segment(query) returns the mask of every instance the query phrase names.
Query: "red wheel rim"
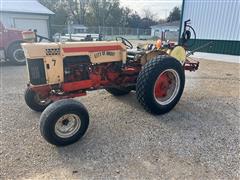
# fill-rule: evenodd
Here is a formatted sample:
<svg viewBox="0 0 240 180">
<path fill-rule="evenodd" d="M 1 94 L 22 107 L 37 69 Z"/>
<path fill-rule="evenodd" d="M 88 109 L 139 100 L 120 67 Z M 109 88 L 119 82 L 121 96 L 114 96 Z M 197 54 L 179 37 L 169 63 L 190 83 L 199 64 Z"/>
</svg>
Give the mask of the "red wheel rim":
<svg viewBox="0 0 240 180">
<path fill-rule="evenodd" d="M 173 69 L 168 69 L 164 71 L 158 76 L 158 77 L 154 85 L 154 89 L 153 91 L 154 97 L 157 103 L 164 105 L 171 103 L 176 96 L 179 90 L 180 84 L 180 79 L 178 73 Z"/>
</svg>

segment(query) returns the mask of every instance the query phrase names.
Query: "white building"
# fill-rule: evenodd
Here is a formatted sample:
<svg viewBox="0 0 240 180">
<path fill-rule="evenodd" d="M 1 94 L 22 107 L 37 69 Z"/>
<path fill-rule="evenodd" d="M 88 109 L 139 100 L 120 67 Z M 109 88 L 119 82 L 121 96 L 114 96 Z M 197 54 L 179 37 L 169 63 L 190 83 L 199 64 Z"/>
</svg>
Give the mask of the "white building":
<svg viewBox="0 0 240 180">
<path fill-rule="evenodd" d="M 37 29 L 38 34 L 45 37 L 49 37 L 50 32 L 49 31 L 49 16 L 53 14 L 55 14 L 54 13 L 42 5 L 36 0 L 23 0 L 25 1 L 17 0 L 0 0 L 0 16 L 1 14 L 0 21 L 8 28 L 16 28 L 22 30 Z"/>
<path fill-rule="evenodd" d="M 80 24 L 72 24 L 74 25 L 69 25 L 68 29 L 70 29 L 68 33 L 70 33 L 70 32 L 75 34 L 80 33 L 87 33 L 87 29 L 89 29 L 85 26 Z"/>
<path fill-rule="evenodd" d="M 151 36 L 154 37 L 158 37 L 162 39 L 162 40 L 166 40 L 177 41 L 178 39 L 180 23 L 179 21 L 174 21 L 172 22 L 159 24 L 157 25 L 151 26 Z"/>
<path fill-rule="evenodd" d="M 159 24 L 152 26 L 151 27 L 151 35 L 152 37 L 156 36 L 157 37 L 161 36 L 162 31 L 163 32 L 170 31 L 178 31 L 179 29 L 180 22 L 178 21 L 174 21 L 172 22 L 171 22 Z"/>
<path fill-rule="evenodd" d="M 197 36 L 197 41 L 192 49 L 196 48 L 211 41 L 213 42 L 212 46 L 201 49 L 201 51 L 206 52 L 237 55 L 240 55 L 240 2 L 239 0 L 193 0 L 183 0 L 182 9 L 181 28 L 181 32 L 178 34 L 181 35 L 183 31 L 183 24 L 186 19 L 191 19 L 191 26 L 195 29 Z"/>
</svg>

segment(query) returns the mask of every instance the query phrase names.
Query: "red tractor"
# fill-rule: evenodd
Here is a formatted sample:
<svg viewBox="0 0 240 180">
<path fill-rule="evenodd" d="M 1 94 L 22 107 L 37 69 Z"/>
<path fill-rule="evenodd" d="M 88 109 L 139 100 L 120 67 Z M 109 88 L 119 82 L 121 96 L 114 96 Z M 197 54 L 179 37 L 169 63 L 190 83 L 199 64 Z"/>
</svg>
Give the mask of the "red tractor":
<svg viewBox="0 0 240 180">
<path fill-rule="evenodd" d="M 23 50 L 22 51 L 21 43 L 23 42 L 22 31 L 15 29 L 5 28 L 3 24 L 0 21 L 0 59 L 9 60 L 10 60 L 11 63 L 17 65 L 22 65 L 26 63 L 26 61 Z"/>
</svg>

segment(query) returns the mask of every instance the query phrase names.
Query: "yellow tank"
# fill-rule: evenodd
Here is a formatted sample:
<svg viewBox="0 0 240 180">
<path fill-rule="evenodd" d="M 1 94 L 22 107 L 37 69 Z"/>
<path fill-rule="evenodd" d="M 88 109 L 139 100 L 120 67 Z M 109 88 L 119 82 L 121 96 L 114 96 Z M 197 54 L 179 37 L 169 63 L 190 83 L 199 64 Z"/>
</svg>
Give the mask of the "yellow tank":
<svg viewBox="0 0 240 180">
<path fill-rule="evenodd" d="M 170 51 L 169 55 L 173 57 L 182 62 L 186 60 L 186 50 L 181 46 L 178 46 L 174 47 L 174 49 Z"/>
</svg>

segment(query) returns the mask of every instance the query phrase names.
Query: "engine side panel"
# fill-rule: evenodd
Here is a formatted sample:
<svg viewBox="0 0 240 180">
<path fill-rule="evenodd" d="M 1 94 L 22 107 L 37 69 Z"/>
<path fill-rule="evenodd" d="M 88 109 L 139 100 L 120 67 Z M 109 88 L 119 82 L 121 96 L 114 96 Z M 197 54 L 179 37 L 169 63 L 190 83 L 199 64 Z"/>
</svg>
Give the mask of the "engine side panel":
<svg viewBox="0 0 240 180">
<path fill-rule="evenodd" d="M 47 56 L 44 58 L 45 70 L 47 79 L 47 83 L 50 84 L 55 84 L 62 83 L 64 80 L 63 62 L 61 58 L 61 56 Z"/>
<path fill-rule="evenodd" d="M 61 47 L 63 56 L 71 56 L 84 55 L 88 55 L 90 58 L 91 63 L 95 64 L 102 63 L 112 62 L 121 61 L 126 62 L 126 48 L 122 43 L 118 42 L 106 42 L 102 41 L 104 42 L 93 42 L 71 43 L 67 43 L 61 44 Z"/>
<path fill-rule="evenodd" d="M 38 58 L 42 58 L 50 55 L 56 55 L 50 53 L 54 52 L 58 53 L 58 55 L 62 57 L 62 60 L 64 57 L 73 56 L 80 56 L 85 55 L 90 57 L 90 59 L 91 63 L 95 64 L 96 63 L 103 63 L 121 61 L 126 62 L 126 47 L 121 42 L 113 41 L 110 42 L 106 41 L 101 41 L 97 42 L 76 42 L 54 43 L 23 43 L 22 46 L 26 57 L 30 59 Z"/>
</svg>

